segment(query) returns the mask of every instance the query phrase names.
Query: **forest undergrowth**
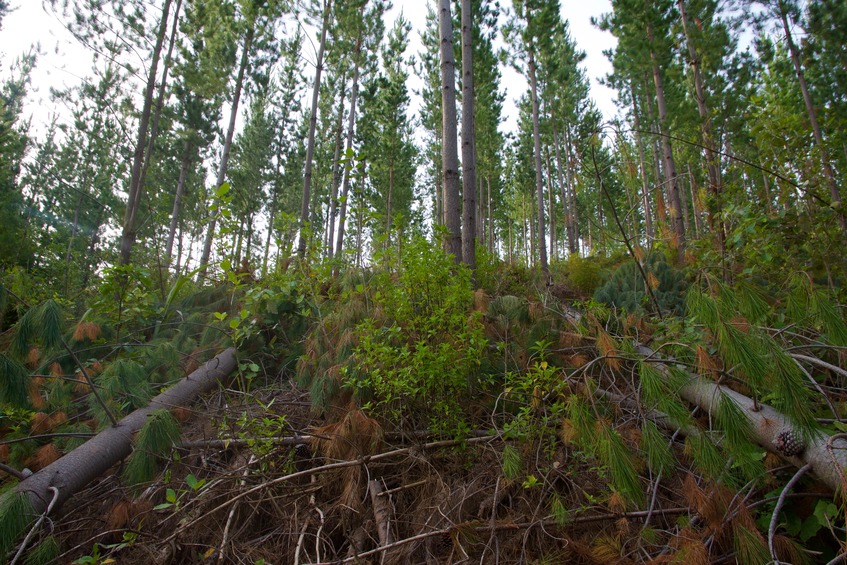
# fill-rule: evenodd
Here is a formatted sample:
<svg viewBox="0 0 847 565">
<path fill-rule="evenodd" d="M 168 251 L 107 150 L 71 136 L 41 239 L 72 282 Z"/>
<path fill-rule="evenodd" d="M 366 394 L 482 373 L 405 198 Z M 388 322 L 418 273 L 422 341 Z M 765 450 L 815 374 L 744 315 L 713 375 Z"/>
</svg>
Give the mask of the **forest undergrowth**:
<svg viewBox="0 0 847 565">
<path fill-rule="evenodd" d="M 216 288 L 199 288 L 183 276 L 164 289 L 153 274 L 115 269 L 83 315 L 53 299 L 27 305 L 13 287 L 3 286 L 6 330 L 2 335 L 3 407 L 0 447 L 5 492 L 0 509 L 0 552 L 19 563 L 773 563 L 835 563 L 844 556 L 844 450 L 847 327 L 836 288 L 803 273 L 778 283 L 733 272 L 732 282 L 703 270 L 679 269 L 659 251 L 615 260 L 573 259 L 553 264 L 551 278 L 480 254 L 475 275 L 423 238 L 409 238 L 375 257 L 372 265 L 333 276 L 333 264 L 297 262 L 260 281 L 244 270 L 230 269 Z M 133 438 L 132 453 L 53 511 L 35 511 L 19 486 L 114 422 L 147 405 L 156 394 L 234 344 L 238 361 L 231 378 L 193 404 L 154 411 Z"/>
</svg>

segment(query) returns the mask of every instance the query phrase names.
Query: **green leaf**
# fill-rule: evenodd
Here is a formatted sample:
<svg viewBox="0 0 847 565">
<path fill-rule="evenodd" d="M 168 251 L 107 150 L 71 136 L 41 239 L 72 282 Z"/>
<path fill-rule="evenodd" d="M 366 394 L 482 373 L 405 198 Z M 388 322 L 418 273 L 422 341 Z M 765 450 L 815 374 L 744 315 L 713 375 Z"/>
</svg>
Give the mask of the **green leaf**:
<svg viewBox="0 0 847 565">
<path fill-rule="evenodd" d="M 228 181 L 221 184 L 216 191 L 216 194 L 217 198 L 221 198 L 227 194 L 230 191 L 231 187 L 230 183 Z"/>
</svg>

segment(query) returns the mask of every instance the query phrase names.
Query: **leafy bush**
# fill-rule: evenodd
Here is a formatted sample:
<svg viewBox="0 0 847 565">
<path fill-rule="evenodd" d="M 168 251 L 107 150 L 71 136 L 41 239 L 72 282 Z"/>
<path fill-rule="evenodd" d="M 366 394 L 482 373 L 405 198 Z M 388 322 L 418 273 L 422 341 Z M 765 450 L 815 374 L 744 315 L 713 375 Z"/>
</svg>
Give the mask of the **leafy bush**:
<svg viewBox="0 0 847 565">
<path fill-rule="evenodd" d="M 415 238 L 405 247 L 396 272 L 386 270 L 377 274 L 372 281 L 374 291 L 372 296 L 374 311 L 382 313 L 365 319 L 356 329 L 358 344 L 354 351 L 354 363 L 347 367 L 347 385 L 351 387 L 365 407 L 378 416 L 406 427 L 428 426 L 445 431 L 457 432 L 463 424 L 464 403 L 481 362 L 485 341 L 479 313 L 469 313 L 472 302 L 471 274 L 436 246 L 421 238 Z"/>
<path fill-rule="evenodd" d="M 581 293 L 587 295 L 592 295 L 602 281 L 600 273 L 600 264 L 593 258 L 583 258 L 575 254 L 571 254 L 567 260 L 567 276 L 570 285 Z"/>
</svg>

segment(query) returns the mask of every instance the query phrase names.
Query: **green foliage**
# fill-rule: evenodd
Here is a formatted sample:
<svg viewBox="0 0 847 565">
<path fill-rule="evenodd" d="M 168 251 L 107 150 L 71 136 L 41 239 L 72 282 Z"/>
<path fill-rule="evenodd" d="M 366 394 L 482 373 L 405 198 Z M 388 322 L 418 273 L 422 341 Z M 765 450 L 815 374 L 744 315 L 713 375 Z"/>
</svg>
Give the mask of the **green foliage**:
<svg viewBox="0 0 847 565">
<path fill-rule="evenodd" d="M 2 379 L 0 379 L 0 402 L 10 405 L 13 407 L 24 409 L 29 407 L 28 388 L 30 380 L 29 371 L 17 361 L 7 356 L 6 354 L 0 353 L 0 375 L 2 375 Z"/>
<path fill-rule="evenodd" d="M 130 359 L 118 359 L 107 366 L 103 373 L 94 380 L 99 388 L 103 399 L 113 413 L 124 414 L 148 404 L 153 395 L 153 390 L 147 372 L 143 366 Z M 92 392 L 89 396 L 89 404 L 93 413 L 101 424 L 106 424 L 110 420 Z"/>
<path fill-rule="evenodd" d="M 346 383 L 367 406 L 378 415 L 404 426 L 432 426 L 436 429 L 456 431 L 461 428 L 465 410 L 463 405 L 478 371 L 485 345 L 482 327 L 478 315 L 468 312 L 472 300 L 470 274 L 437 246 L 415 236 L 405 246 L 396 272 L 382 271 L 374 275 L 372 301 L 374 312 L 380 312 L 381 320 L 374 318 L 365 319 L 356 329 L 358 344 L 355 350 L 356 371 L 348 371 Z"/>
<path fill-rule="evenodd" d="M 170 412 L 166 408 L 152 412 L 136 436 L 133 452 L 124 470 L 123 479 L 129 485 L 136 486 L 152 480 L 158 470 L 157 460 L 170 452 L 174 444 L 179 438 L 181 432 L 179 424 Z"/>
<path fill-rule="evenodd" d="M 669 446 L 668 439 L 659 431 L 657 425 L 650 420 L 645 420 L 641 429 L 642 433 L 641 446 L 642 451 L 645 453 L 648 466 L 655 475 L 672 469 L 675 461 L 674 456 Z"/>
<path fill-rule="evenodd" d="M 57 348 L 61 342 L 62 322 L 61 308 L 54 300 L 47 300 L 40 305 L 29 309 L 20 319 L 15 329 L 15 334 L 10 347 L 11 354 L 22 360 L 27 357 L 31 347 L 38 344 L 48 350 Z"/>
<path fill-rule="evenodd" d="M 60 548 L 58 542 L 54 536 L 48 536 L 36 546 L 29 551 L 24 562 L 27 565 L 46 565 L 57 559 L 60 553 Z"/>
<path fill-rule="evenodd" d="M 0 496 L 0 555 L 6 556 L 14 547 L 18 539 L 35 519 L 35 513 L 27 493 L 19 492 L 13 490 Z"/>
<path fill-rule="evenodd" d="M 636 468 L 634 456 L 617 431 L 606 425 L 597 425 L 597 435 L 594 439 L 597 444 L 597 452 L 598 458 L 609 472 L 612 487 L 623 495 L 628 502 L 635 505 L 642 504 L 644 497 L 644 492 Z"/>
<path fill-rule="evenodd" d="M 602 282 L 599 262 L 593 257 L 584 258 L 577 254 L 570 254 L 567 260 L 567 275 L 569 284 L 581 293 L 588 296 L 592 295 Z"/>
<path fill-rule="evenodd" d="M 810 439 L 818 433 L 820 428 L 815 419 L 811 392 L 805 385 L 804 376 L 794 361 L 776 341 L 765 331 L 749 324 L 748 320 L 739 316 L 739 312 L 746 312 L 757 319 L 763 317 L 761 304 L 763 300 L 751 297 L 745 286 L 733 291 L 713 279 L 710 284 L 716 291 L 714 297 L 699 289 L 693 289 L 688 292 L 687 304 L 692 320 L 702 323 L 711 333 L 715 340 L 718 352 L 730 368 L 734 367 L 734 376 L 746 382 L 753 390 L 755 395 L 765 399 L 791 419 L 805 439 Z"/>
<path fill-rule="evenodd" d="M 719 449 L 706 433 L 700 433 L 686 437 L 686 451 L 696 463 L 698 467 L 705 477 L 716 481 L 720 479 L 724 472 L 726 464 L 726 459 L 722 454 Z"/>
<path fill-rule="evenodd" d="M 505 444 L 503 451 L 503 460 L 502 464 L 503 474 L 506 479 L 511 480 L 518 478 L 522 469 L 522 459 L 520 453 L 510 444 Z"/>
<path fill-rule="evenodd" d="M 594 293 L 594 300 L 631 312 L 640 312 L 652 309 L 644 280 L 636 264 L 632 262 L 627 262 L 615 271 L 610 280 Z M 667 263 L 662 255 L 655 253 L 642 262 L 642 266 L 654 295 L 664 313 L 682 314 L 684 293 L 688 285 L 683 273 Z"/>
</svg>

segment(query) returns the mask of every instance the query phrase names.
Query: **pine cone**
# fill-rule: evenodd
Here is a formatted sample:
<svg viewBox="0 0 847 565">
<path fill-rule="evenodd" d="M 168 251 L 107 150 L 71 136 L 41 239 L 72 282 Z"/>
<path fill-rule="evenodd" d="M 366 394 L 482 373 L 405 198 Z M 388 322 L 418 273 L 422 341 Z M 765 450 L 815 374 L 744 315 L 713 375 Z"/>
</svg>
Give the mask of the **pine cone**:
<svg viewBox="0 0 847 565">
<path fill-rule="evenodd" d="M 805 446 L 803 441 L 795 431 L 788 429 L 779 433 L 774 441 L 774 445 L 777 451 L 783 455 L 788 456 L 800 456 L 805 450 Z"/>
<path fill-rule="evenodd" d="M 297 444 L 295 448 L 295 455 L 298 457 L 307 458 L 311 458 L 311 450 L 307 444 Z"/>
</svg>

